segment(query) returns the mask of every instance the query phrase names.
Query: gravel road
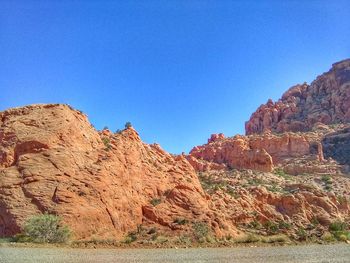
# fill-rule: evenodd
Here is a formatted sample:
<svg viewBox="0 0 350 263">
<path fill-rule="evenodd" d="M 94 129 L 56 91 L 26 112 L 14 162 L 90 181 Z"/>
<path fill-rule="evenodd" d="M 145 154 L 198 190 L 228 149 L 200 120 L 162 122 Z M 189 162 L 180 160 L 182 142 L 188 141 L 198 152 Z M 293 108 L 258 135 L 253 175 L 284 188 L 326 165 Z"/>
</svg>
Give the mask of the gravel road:
<svg viewBox="0 0 350 263">
<path fill-rule="evenodd" d="M 98 263 L 121 262 L 125 263 L 134 262 L 202 262 L 261 263 L 275 263 L 279 262 L 288 263 L 292 262 L 299 263 L 329 263 L 350 263 L 350 245 L 344 244 L 338 244 L 334 245 L 316 245 L 275 247 L 233 248 L 206 248 L 184 249 L 87 249 L 53 248 L 24 248 L 0 247 L 0 263 L 67 263 L 71 262 L 82 263 Z"/>
</svg>

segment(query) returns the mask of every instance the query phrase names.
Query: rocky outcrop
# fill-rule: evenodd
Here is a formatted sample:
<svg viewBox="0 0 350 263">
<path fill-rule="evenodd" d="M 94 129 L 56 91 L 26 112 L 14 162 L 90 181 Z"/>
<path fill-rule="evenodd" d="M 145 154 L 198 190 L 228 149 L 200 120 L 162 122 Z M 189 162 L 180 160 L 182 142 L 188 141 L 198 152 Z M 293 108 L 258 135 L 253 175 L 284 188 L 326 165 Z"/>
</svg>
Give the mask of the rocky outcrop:
<svg viewBox="0 0 350 263">
<path fill-rule="evenodd" d="M 348 220 L 350 208 L 349 195 L 350 182 L 348 178 L 341 176 L 333 176 L 329 182 L 325 185 L 322 175 L 294 176 L 290 176 L 278 174 L 258 172 L 250 170 L 238 171 L 212 171 L 201 172 L 200 177 L 205 189 L 211 196 L 213 210 L 226 210 L 224 217 L 230 217 L 238 227 L 246 231 L 263 234 L 264 235 L 273 233 L 286 233 L 291 236 L 297 236 L 300 229 L 305 229 L 310 238 L 313 235 L 318 238 L 322 232 L 327 229 L 329 224 L 336 220 Z M 328 191 L 329 187 L 332 187 L 332 191 Z"/>
<path fill-rule="evenodd" d="M 330 70 L 319 77 L 309 85 L 305 83 L 291 87 L 288 91 L 284 93 L 279 101 L 275 102 L 270 100 L 265 104 L 260 106 L 252 115 L 245 125 L 246 133 L 248 135 L 256 133 L 262 133 L 268 130 L 279 133 L 289 131 L 309 131 L 316 125 L 320 123 L 327 124 L 350 122 L 350 58 L 334 64 Z"/>
<path fill-rule="evenodd" d="M 292 158 L 299 158 L 307 156 L 314 160 L 323 161 L 323 153 L 322 146 L 317 135 L 313 134 L 284 133 L 283 135 L 277 135 L 269 133 L 261 135 L 242 136 L 238 135 L 228 138 L 221 136 L 219 137 L 212 135 L 207 144 L 195 147 L 191 150 L 187 158 L 188 160 L 197 171 L 220 170 L 228 168 L 245 169 L 250 169 L 268 172 L 273 170 L 275 165 L 282 164 Z"/>
<path fill-rule="evenodd" d="M 254 169 L 264 171 L 273 171 L 273 164 L 271 156 L 262 148 L 258 148 L 250 147 L 250 143 L 247 137 L 238 135 L 232 138 L 224 139 L 223 135 L 219 140 L 218 136 L 212 135 L 207 144 L 205 145 L 194 147 L 190 152 L 188 159 L 197 171 L 202 171 L 208 168 L 215 168 L 215 165 L 211 164 L 213 163 L 222 168 L 226 167 L 229 168 L 236 168 L 240 169 L 244 168 L 249 169 Z M 201 168 L 201 159 L 209 163 Z"/>
<path fill-rule="evenodd" d="M 25 220 L 35 214 L 47 212 L 62 216 L 63 220 L 73 230 L 75 239 L 107 238 L 120 238 L 141 224 L 154 224 L 160 227 L 172 229 L 174 219 L 178 217 L 207 222 L 217 234 L 225 232 L 235 233 L 235 226 L 226 222 L 223 230 L 217 223 L 217 218 L 210 209 L 208 197 L 203 191 L 193 168 L 183 156 L 175 157 L 162 150 L 159 145 L 150 145 L 143 143 L 134 129 L 129 128 L 115 135 L 106 129 L 99 133 L 91 125 L 84 114 L 65 105 L 56 105 L 35 105 L 11 109 L 0 113 L 0 236 L 9 236 L 19 232 Z"/>
<path fill-rule="evenodd" d="M 121 239 L 130 231 L 143 227 L 156 228 L 170 235 L 193 234 L 192 223 L 204 222 L 217 237 L 242 235 L 245 224 L 288 221 L 298 230 L 301 225 L 310 223 L 314 218 L 326 225 L 337 218 L 344 219 L 349 213 L 349 180 L 342 176 L 334 177 L 331 187 L 329 179 L 326 184 L 321 177 L 296 177 L 292 179 L 271 173 L 275 167 L 281 164 L 297 175 L 301 171 L 312 172 L 315 166 L 321 173 L 330 171 L 330 164 L 323 159 L 323 148 L 327 159 L 330 147 L 338 142 L 336 133 L 330 134 L 328 127 L 320 127 L 328 135 L 321 145 L 319 133 L 286 133 L 282 135 L 267 133 L 260 135 L 226 137 L 222 134 L 212 135 L 207 144 L 194 148 L 189 155 L 172 155 L 166 152 L 157 144 L 146 144 L 142 142 L 137 132 L 131 127 L 115 134 L 106 129 L 99 132 L 93 128 L 84 114 L 65 105 L 52 104 L 47 105 L 35 105 L 11 109 L 0 113 L 0 236 L 10 236 L 20 232 L 25 220 L 33 215 L 46 212 L 59 215 L 73 231 L 75 239 L 83 240 L 96 239 Z M 334 193 L 327 192 L 332 187 L 341 198 L 337 199 Z M 239 168 L 243 171 L 233 170 L 227 168 Z M 198 176 L 196 172 L 206 171 Z M 189 222 L 183 225 L 177 222 Z M 263 171 L 259 172 L 244 169 Z"/>
</svg>

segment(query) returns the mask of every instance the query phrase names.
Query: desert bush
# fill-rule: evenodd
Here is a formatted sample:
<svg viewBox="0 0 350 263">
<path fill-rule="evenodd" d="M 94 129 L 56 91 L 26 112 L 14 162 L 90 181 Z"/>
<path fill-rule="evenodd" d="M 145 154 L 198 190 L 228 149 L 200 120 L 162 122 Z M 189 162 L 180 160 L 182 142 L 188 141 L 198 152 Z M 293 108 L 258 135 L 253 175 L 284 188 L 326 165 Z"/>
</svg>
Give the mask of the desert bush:
<svg viewBox="0 0 350 263">
<path fill-rule="evenodd" d="M 67 226 L 62 225 L 61 218 L 55 215 L 44 213 L 46 214 L 37 215 L 30 218 L 25 222 L 24 229 L 24 233 L 26 237 L 28 237 L 30 241 L 40 243 L 62 243 L 66 242 L 70 238 L 71 232 Z M 25 237 L 20 238 L 25 239 Z"/>
<path fill-rule="evenodd" d="M 178 237 L 178 241 L 177 239 L 176 243 L 184 245 L 190 245 L 192 242 L 191 238 L 187 235 L 181 235 Z"/>
<path fill-rule="evenodd" d="M 284 235 L 272 235 L 274 236 L 264 237 L 262 238 L 262 242 L 265 243 L 285 243 L 290 241 L 288 237 Z"/>
<path fill-rule="evenodd" d="M 264 223 L 264 227 L 269 234 L 274 234 L 278 232 L 279 228 L 278 224 L 275 223 L 271 221 L 268 221 Z"/>
<path fill-rule="evenodd" d="M 175 223 L 179 225 L 184 225 L 188 223 L 188 220 L 183 218 L 177 218 L 174 220 L 174 224 Z"/>
<path fill-rule="evenodd" d="M 279 229 L 290 229 L 291 228 L 291 224 L 287 222 L 283 221 L 279 221 L 278 225 Z"/>
<path fill-rule="evenodd" d="M 262 227 L 260 223 L 261 222 L 259 222 L 255 220 L 251 222 L 250 222 L 248 226 L 251 228 L 256 229 L 260 229 Z"/>
<path fill-rule="evenodd" d="M 346 230 L 347 226 L 346 223 L 343 222 L 339 220 L 338 221 L 332 222 L 329 226 L 329 231 L 342 231 Z"/>
<path fill-rule="evenodd" d="M 111 146 L 110 139 L 106 137 L 103 137 L 102 140 L 105 146 L 105 149 L 108 150 L 112 147 Z"/>
<path fill-rule="evenodd" d="M 125 238 L 124 237 L 123 243 L 129 244 L 137 240 L 137 233 L 133 231 L 132 231 L 130 232 L 129 232 Z"/>
<path fill-rule="evenodd" d="M 323 234 L 321 238 L 322 238 L 323 241 L 327 242 L 331 242 L 335 241 L 335 239 L 333 235 L 331 233 L 327 232 Z"/>
<path fill-rule="evenodd" d="M 132 126 L 131 122 L 126 122 L 125 125 L 125 129 L 127 129 L 131 127 L 132 127 Z"/>
<path fill-rule="evenodd" d="M 149 229 L 147 233 L 148 234 L 155 234 L 157 232 L 157 228 L 153 227 Z"/>
<path fill-rule="evenodd" d="M 340 241 L 345 241 L 350 240 L 350 231 L 347 230 L 348 227 L 346 223 L 339 220 L 338 221 L 332 222 L 329 226 L 329 230 L 336 239 Z"/>
<path fill-rule="evenodd" d="M 303 241 L 305 241 L 307 238 L 307 233 L 304 228 L 302 228 L 300 227 L 297 231 L 296 233 L 298 237 L 298 240 Z"/>
<path fill-rule="evenodd" d="M 206 238 L 209 234 L 209 228 L 207 224 L 202 222 L 197 222 L 193 223 L 193 227 L 192 225 L 194 235 L 197 241 L 202 242 L 204 242 Z"/>
<path fill-rule="evenodd" d="M 261 241 L 261 238 L 258 236 L 250 233 L 250 234 L 245 235 L 241 237 L 235 238 L 234 237 L 234 242 L 237 243 L 252 243 Z"/>
<path fill-rule="evenodd" d="M 150 203 L 154 206 L 156 206 L 160 204 L 161 203 L 161 199 L 157 198 L 155 198 L 151 200 Z"/>
<path fill-rule="evenodd" d="M 156 237 L 154 241 L 156 241 L 156 243 L 161 244 L 168 242 L 168 238 L 164 236 L 159 235 L 159 236 Z"/>
</svg>

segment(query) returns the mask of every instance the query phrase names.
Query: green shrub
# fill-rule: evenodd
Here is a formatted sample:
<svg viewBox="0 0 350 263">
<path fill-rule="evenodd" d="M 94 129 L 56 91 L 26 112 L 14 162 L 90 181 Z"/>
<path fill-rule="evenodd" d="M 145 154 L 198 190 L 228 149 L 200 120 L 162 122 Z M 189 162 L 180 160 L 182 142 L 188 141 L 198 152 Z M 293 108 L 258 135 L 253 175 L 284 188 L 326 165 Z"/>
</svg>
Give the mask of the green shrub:
<svg viewBox="0 0 350 263">
<path fill-rule="evenodd" d="M 261 228 L 261 224 L 257 221 L 255 220 L 251 222 L 250 222 L 248 226 L 251 228 L 256 229 L 260 229 Z"/>
<path fill-rule="evenodd" d="M 193 228 L 193 232 L 195 237 L 197 241 L 202 242 L 204 242 L 209 234 L 209 228 L 207 224 L 202 222 L 195 222 L 192 227 Z"/>
<path fill-rule="evenodd" d="M 323 241 L 327 242 L 331 242 L 335 241 L 335 239 L 333 235 L 331 233 L 327 232 L 323 234 L 321 238 L 322 238 Z"/>
<path fill-rule="evenodd" d="M 102 140 L 105 146 L 106 151 L 107 150 L 110 150 L 111 146 L 110 139 L 106 137 L 103 137 Z"/>
<path fill-rule="evenodd" d="M 336 239 L 340 241 L 345 241 L 350 240 L 350 231 L 346 231 L 348 227 L 346 223 L 339 220 L 338 221 L 332 222 L 329 226 L 329 230 Z"/>
<path fill-rule="evenodd" d="M 125 125 L 125 129 L 127 129 L 131 127 L 132 127 L 132 126 L 131 122 L 126 122 Z"/>
<path fill-rule="evenodd" d="M 180 235 L 178 238 L 177 243 L 179 244 L 186 245 L 190 245 L 192 242 L 191 238 L 187 235 Z"/>
<path fill-rule="evenodd" d="M 279 176 L 284 177 L 286 176 L 286 174 L 282 168 L 276 168 L 274 171 L 275 174 Z"/>
<path fill-rule="evenodd" d="M 137 233 L 133 231 L 131 231 L 131 233 L 130 231 L 126 237 L 125 237 L 123 242 L 127 244 L 129 244 L 137 240 Z"/>
<path fill-rule="evenodd" d="M 45 214 L 33 216 L 26 221 L 24 227 L 24 232 L 27 237 L 29 237 L 30 241 L 40 243 L 62 243 L 66 242 L 70 238 L 71 232 L 67 226 L 62 225 L 61 218 L 55 215 L 45 213 Z"/>
<path fill-rule="evenodd" d="M 262 242 L 265 243 L 285 243 L 290 241 L 288 237 L 284 235 L 272 235 L 274 236 L 264 237 L 262 238 Z"/>
<path fill-rule="evenodd" d="M 151 200 L 150 203 L 154 206 L 156 206 L 160 204 L 161 203 L 161 199 L 157 198 L 155 198 Z"/>
<path fill-rule="evenodd" d="M 279 221 L 278 227 L 280 228 L 278 229 L 290 229 L 291 228 L 291 224 L 287 222 L 283 221 Z"/>
<path fill-rule="evenodd" d="M 298 237 L 298 240 L 305 241 L 307 238 L 307 233 L 304 228 L 302 228 L 300 227 L 297 231 L 296 233 Z"/>
<path fill-rule="evenodd" d="M 264 227 L 267 231 L 270 234 L 274 234 L 278 232 L 279 228 L 279 226 L 275 223 L 271 221 L 266 221 L 268 222 L 264 223 Z"/>
<path fill-rule="evenodd" d="M 175 223 L 179 225 L 184 225 L 188 223 L 188 220 L 183 218 L 177 218 L 174 220 L 174 224 Z"/>
<path fill-rule="evenodd" d="M 338 220 L 339 221 L 332 222 L 329 226 L 329 231 L 334 232 L 338 231 L 342 231 L 346 230 L 347 226 L 346 223 L 343 222 Z"/>
</svg>

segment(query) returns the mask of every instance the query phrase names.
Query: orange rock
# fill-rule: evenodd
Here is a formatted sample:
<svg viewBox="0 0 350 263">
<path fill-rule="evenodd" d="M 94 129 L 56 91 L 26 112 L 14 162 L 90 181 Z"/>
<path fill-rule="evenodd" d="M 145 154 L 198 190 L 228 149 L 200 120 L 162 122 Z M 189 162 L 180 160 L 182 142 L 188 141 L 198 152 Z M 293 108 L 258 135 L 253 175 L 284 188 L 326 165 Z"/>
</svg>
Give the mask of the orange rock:
<svg viewBox="0 0 350 263">
<path fill-rule="evenodd" d="M 250 120 L 245 123 L 246 134 L 261 133 L 268 130 L 275 132 L 296 131 L 307 131 L 312 129 L 315 125 L 320 123 L 327 124 L 343 122 L 350 122 L 350 58 L 334 64 L 330 70 L 322 75 L 317 77 L 310 85 L 306 84 L 298 85 L 292 87 L 282 95 L 281 99 L 275 103 L 270 100 L 264 105 L 262 105 L 251 115 Z"/>
<path fill-rule="evenodd" d="M 35 105 L 11 109 L 0 113 L 0 236 L 12 235 L 19 232 L 25 220 L 31 216 L 45 211 L 62 216 L 64 221 L 74 232 L 75 239 L 105 238 L 120 238 L 141 224 L 157 224 L 161 227 L 172 227 L 173 220 L 178 216 L 190 220 L 202 220 L 213 226 L 217 219 L 209 207 L 210 201 L 202 189 L 194 170 L 184 157 L 173 156 L 161 149 L 159 145 L 148 145 L 142 142 L 136 131 L 131 127 L 118 134 L 113 134 L 106 129 L 100 133 L 93 128 L 84 114 L 67 106 L 68 105 Z M 153 208 L 150 202 L 155 199 L 161 200 L 159 205 Z M 231 223 L 230 232 L 236 228 Z"/>
</svg>

